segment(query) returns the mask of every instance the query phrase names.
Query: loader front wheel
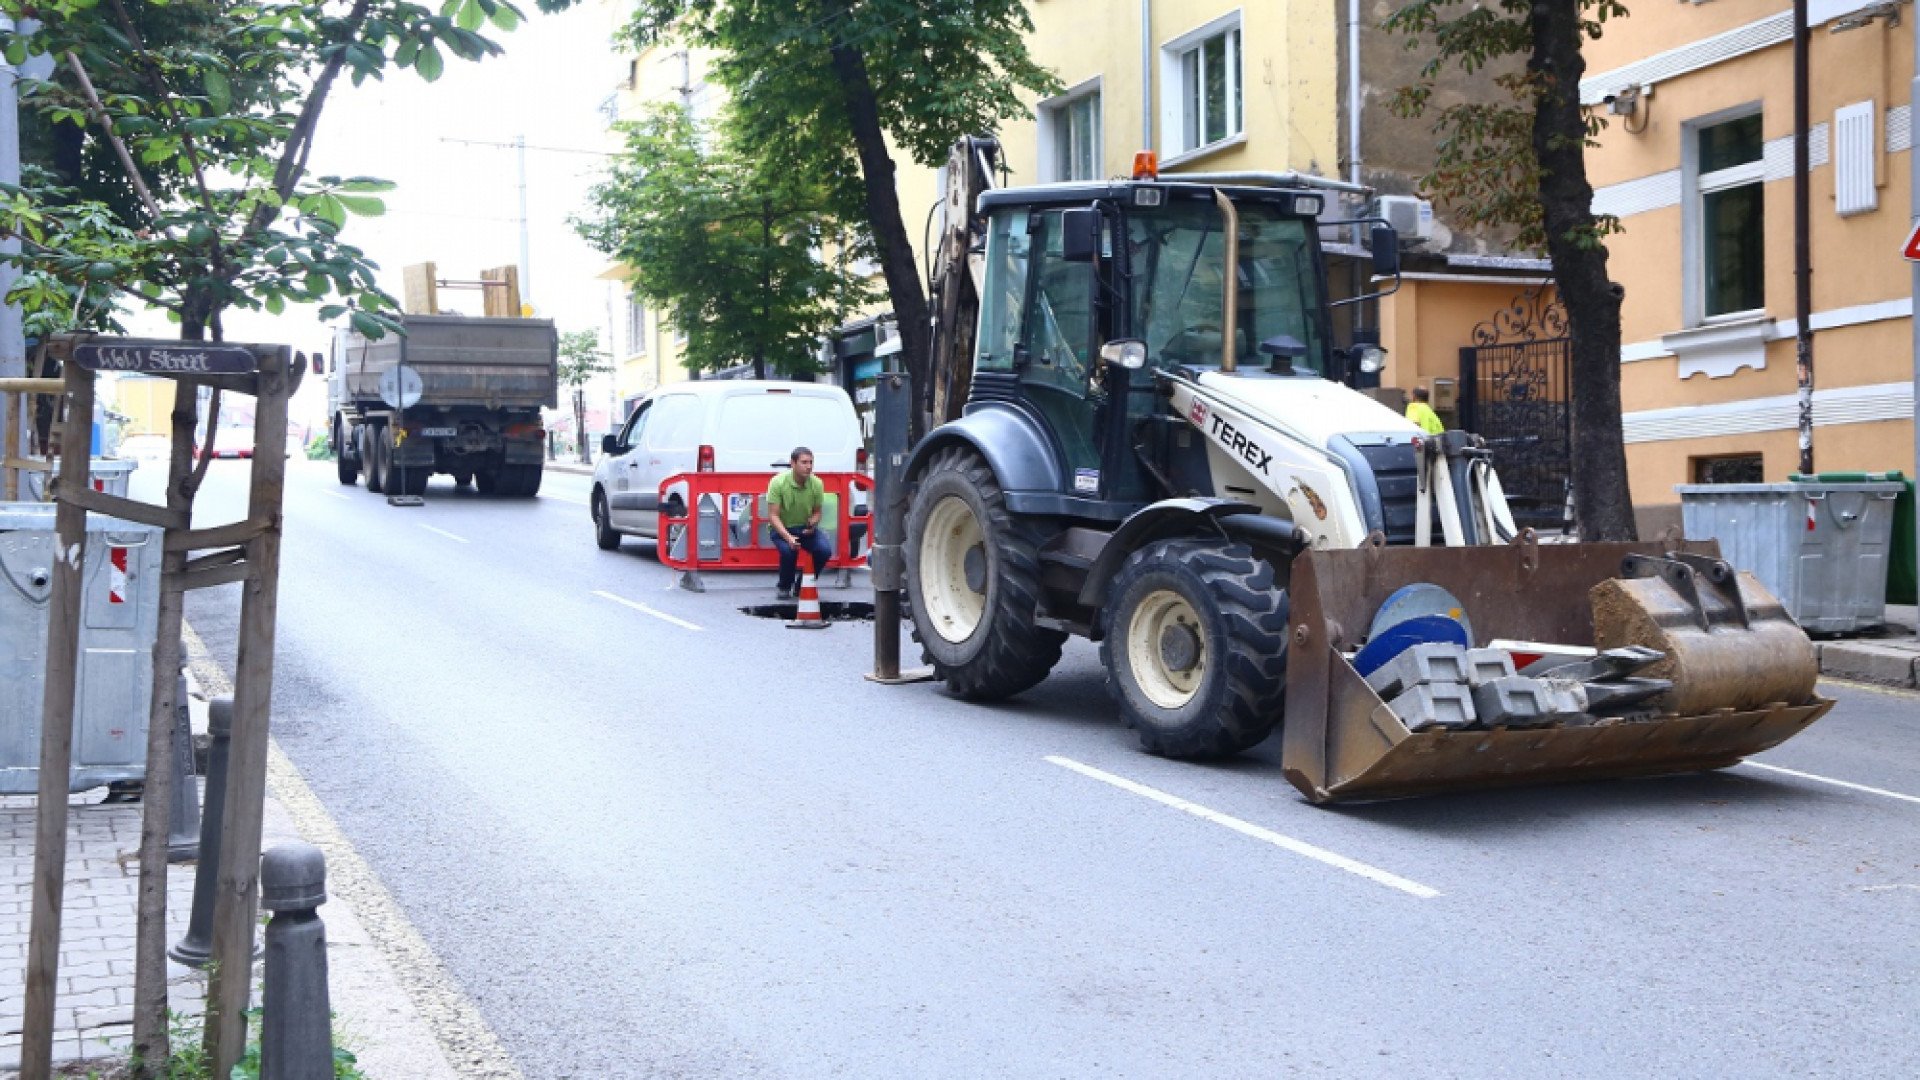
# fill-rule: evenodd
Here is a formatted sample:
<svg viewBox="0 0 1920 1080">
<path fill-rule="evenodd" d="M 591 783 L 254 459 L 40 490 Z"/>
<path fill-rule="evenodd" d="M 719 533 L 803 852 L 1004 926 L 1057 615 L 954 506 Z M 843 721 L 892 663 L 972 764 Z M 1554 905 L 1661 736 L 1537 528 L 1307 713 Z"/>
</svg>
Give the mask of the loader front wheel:
<svg viewBox="0 0 1920 1080">
<path fill-rule="evenodd" d="M 1275 567 L 1244 545 L 1213 541 L 1170 540 L 1153 543 L 1131 555 L 1111 583 L 1101 656 L 1124 717 L 1149 752 L 1180 759 L 1228 756 L 1251 747 L 1268 736 L 1280 720 L 1284 696 L 1289 603 L 1282 583 L 1276 582 Z"/>
<path fill-rule="evenodd" d="M 937 455 L 922 475 L 908 517 L 905 549 L 910 605 L 918 637 L 939 678 L 956 694 L 968 700 L 989 701 L 1010 697 L 1039 683 L 1059 660 L 1066 634 L 1038 626 L 1035 620 L 1040 597 L 1038 547 L 1030 533 L 1009 512 L 992 469 L 972 451 L 956 448 Z"/>
</svg>

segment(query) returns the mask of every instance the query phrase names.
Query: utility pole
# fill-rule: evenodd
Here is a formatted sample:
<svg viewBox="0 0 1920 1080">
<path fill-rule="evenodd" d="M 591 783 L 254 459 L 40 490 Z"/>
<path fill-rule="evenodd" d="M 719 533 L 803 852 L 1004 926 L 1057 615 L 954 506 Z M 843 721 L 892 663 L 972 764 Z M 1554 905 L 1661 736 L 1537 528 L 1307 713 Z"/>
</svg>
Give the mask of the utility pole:
<svg viewBox="0 0 1920 1080">
<path fill-rule="evenodd" d="M 523 306 L 531 306 L 529 226 L 527 203 L 526 142 L 525 135 L 515 135 L 513 142 L 517 159 L 519 251 L 519 288 Z"/>
<path fill-rule="evenodd" d="M 1811 225 L 1809 136 L 1810 112 L 1808 0 L 1794 0 L 1793 17 L 1794 140 L 1793 144 L 1794 186 L 1793 190 L 1796 333 L 1796 367 L 1798 391 L 1798 472 L 1810 475 L 1814 470 L 1812 401 L 1814 386 L 1810 233 Z"/>
</svg>

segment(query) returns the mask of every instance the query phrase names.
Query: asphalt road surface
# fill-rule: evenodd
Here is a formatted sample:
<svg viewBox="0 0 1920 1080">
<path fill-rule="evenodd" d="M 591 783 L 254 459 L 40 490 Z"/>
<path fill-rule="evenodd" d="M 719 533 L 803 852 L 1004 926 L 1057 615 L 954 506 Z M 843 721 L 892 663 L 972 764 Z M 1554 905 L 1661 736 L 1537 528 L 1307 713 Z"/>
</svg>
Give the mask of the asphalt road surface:
<svg viewBox="0 0 1920 1080">
<path fill-rule="evenodd" d="M 424 508 L 406 509 L 334 482 L 330 464 L 290 462 L 273 727 L 278 741 L 529 1077 L 1171 1077 L 1916 1076 L 1920 1058 L 1920 696 L 1830 685 L 1841 705 L 1807 733 L 1759 760 L 1716 774 L 1465 794 L 1338 809 L 1309 807 L 1281 777 L 1275 744 L 1214 767 L 1165 761 L 1139 752 L 1107 701 L 1094 649 L 1077 642 L 1050 680 L 1009 707 L 970 707 L 927 685 L 889 688 L 867 683 L 872 633 L 864 623 L 799 634 L 736 609 L 773 598 L 766 576 L 686 593 L 638 542 L 606 554 L 591 543 L 584 478 L 550 474 L 537 501 L 485 500 L 436 477 Z M 236 585 L 192 597 L 189 620 L 230 671 L 239 598 Z M 197 523 L 241 517 L 244 463 L 214 464 Z"/>
</svg>

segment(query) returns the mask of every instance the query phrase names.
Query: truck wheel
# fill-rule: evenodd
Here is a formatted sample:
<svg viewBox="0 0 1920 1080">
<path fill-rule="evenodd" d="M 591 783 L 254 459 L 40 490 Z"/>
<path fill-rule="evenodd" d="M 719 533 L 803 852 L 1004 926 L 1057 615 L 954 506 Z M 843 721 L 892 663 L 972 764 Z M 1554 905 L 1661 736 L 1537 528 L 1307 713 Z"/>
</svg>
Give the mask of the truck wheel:
<svg viewBox="0 0 1920 1080">
<path fill-rule="evenodd" d="M 474 476 L 476 491 L 482 495 L 492 495 L 497 492 L 499 484 L 499 472 L 497 467 L 479 469 L 475 471 Z"/>
<path fill-rule="evenodd" d="M 387 477 L 387 456 L 384 446 L 384 428 L 371 428 L 366 438 L 363 450 L 363 457 L 366 463 L 367 490 L 371 493 L 384 493 Z"/>
<path fill-rule="evenodd" d="M 1035 618 L 1040 596 L 1037 545 L 1029 532 L 1008 511 L 999 485 L 989 466 L 970 450 L 952 449 L 937 455 L 922 476 L 907 522 L 906 555 L 910 604 L 919 639 L 939 678 L 963 699 L 985 701 L 1008 697 L 1038 684 L 1058 661 L 1066 634 L 1037 626 Z"/>
<path fill-rule="evenodd" d="M 359 467 L 342 449 L 339 453 L 336 462 L 336 468 L 338 480 L 342 485 L 355 485 L 359 477 Z"/>
<path fill-rule="evenodd" d="M 389 486 L 394 493 L 405 496 L 420 497 L 424 496 L 432 470 L 424 466 L 399 466 L 392 469 L 389 478 Z"/>
<path fill-rule="evenodd" d="M 621 545 L 622 536 L 611 527 L 608 506 L 604 492 L 596 489 L 591 497 L 591 511 L 594 528 L 596 544 L 600 550 L 609 551 L 618 550 Z"/>
<path fill-rule="evenodd" d="M 503 467 L 503 479 L 511 477 L 512 483 L 511 488 L 502 492 L 512 497 L 523 498 L 537 497 L 543 477 L 543 465 L 537 464 L 509 466 Z"/>
<path fill-rule="evenodd" d="M 1180 759 L 1226 756 L 1248 748 L 1266 738 L 1282 718 L 1289 608 L 1286 590 L 1275 580 L 1275 567 L 1241 543 L 1165 539 L 1133 553 L 1111 583 L 1100 655 L 1124 717 L 1149 752 Z"/>
</svg>

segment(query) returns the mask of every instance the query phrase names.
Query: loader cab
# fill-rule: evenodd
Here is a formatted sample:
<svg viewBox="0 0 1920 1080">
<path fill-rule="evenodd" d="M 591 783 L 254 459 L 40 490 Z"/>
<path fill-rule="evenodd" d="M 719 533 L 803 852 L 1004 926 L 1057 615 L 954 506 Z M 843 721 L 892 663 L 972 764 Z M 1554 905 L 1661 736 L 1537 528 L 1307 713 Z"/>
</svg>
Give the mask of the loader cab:
<svg viewBox="0 0 1920 1080">
<path fill-rule="evenodd" d="M 1061 491 L 1071 498 L 1121 507 L 1158 498 L 1155 479 L 1137 451 L 1142 422 L 1166 410 L 1155 381 L 1160 371 L 1220 369 L 1231 347 L 1237 372 L 1251 378 L 1320 378 L 1330 371 L 1332 353 L 1324 270 L 1315 221 L 1319 194 L 1263 188 L 1226 189 L 1237 215 L 1237 299 L 1230 343 L 1223 332 L 1228 242 L 1226 220 L 1212 186 L 1152 183 L 1108 183 L 991 191 L 981 198 L 988 231 L 971 401 L 1013 403 L 1039 412 L 1062 464 Z M 1131 369 L 1100 361 L 1102 346 L 1125 338 L 1145 344 L 1145 364 Z"/>
</svg>

